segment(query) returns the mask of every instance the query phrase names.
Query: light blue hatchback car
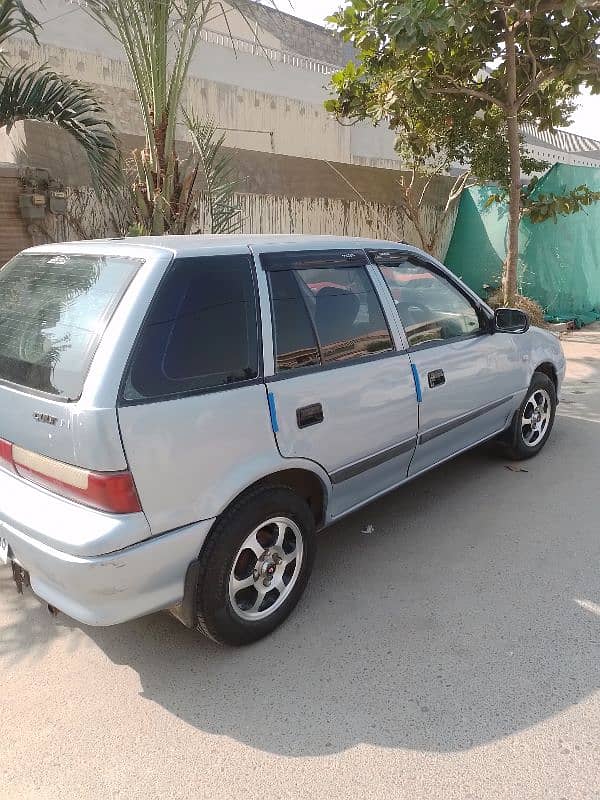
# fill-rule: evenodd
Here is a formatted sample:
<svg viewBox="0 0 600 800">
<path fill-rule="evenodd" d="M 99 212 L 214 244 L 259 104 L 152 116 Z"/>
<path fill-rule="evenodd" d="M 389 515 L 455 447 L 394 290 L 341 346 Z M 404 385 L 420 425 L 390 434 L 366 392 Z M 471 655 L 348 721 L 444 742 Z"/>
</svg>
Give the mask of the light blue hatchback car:
<svg viewBox="0 0 600 800">
<path fill-rule="evenodd" d="M 49 606 L 89 625 L 111 625 L 165 608 L 219 642 L 242 645 L 268 634 L 291 612 L 306 586 L 315 555 L 316 531 L 472 446 L 498 436 L 515 459 L 536 455 L 550 436 L 566 362 L 557 338 L 531 326 L 522 311 L 492 310 L 435 259 L 407 245 L 386 241 L 304 236 L 180 236 L 81 242 L 37 247 L 22 252 L 0 271 L 0 292 L 5 307 L 0 322 L 0 561 L 11 565 L 17 585 L 28 584 Z"/>
</svg>

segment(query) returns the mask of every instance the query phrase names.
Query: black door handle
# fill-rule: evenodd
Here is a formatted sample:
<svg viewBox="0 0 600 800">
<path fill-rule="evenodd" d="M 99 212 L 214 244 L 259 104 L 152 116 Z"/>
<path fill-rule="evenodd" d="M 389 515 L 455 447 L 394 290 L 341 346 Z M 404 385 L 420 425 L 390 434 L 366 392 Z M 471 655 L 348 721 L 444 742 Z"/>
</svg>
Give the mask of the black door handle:
<svg viewBox="0 0 600 800">
<path fill-rule="evenodd" d="M 428 379 L 429 387 L 432 388 L 445 384 L 445 377 L 443 369 L 439 369 L 428 373 Z"/>
<path fill-rule="evenodd" d="M 297 409 L 296 411 L 297 423 L 299 428 L 305 428 L 323 422 L 324 418 L 323 409 L 321 403 L 316 403 Z"/>
</svg>

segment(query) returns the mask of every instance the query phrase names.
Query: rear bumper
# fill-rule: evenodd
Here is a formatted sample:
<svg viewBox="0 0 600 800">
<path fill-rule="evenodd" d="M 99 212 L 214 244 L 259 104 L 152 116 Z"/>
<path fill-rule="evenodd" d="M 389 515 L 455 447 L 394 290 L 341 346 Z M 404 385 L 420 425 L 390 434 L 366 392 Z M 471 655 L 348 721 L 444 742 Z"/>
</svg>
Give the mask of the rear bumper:
<svg viewBox="0 0 600 800">
<path fill-rule="evenodd" d="M 41 599 L 78 621 L 93 626 L 106 626 L 119 623 L 179 604 L 183 600 L 186 571 L 190 563 L 197 557 L 214 520 L 207 520 L 148 539 L 135 545 L 101 556 L 87 556 L 69 555 L 31 537 L 4 521 L 0 523 L 1 533 L 8 541 L 12 556 L 30 574 L 31 588 Z"/>
<path fill-rule="evenodd" d="M 0 525 L 9 526 L 36 541 L 47 545 L 50 549 L 84 557 L 97 556 L 126 548 L 149 538 L 152 534 L 147 519 L 142 512 L 123 514 L 112 514 L 97 510 L 55 494 L 16 475 L 0 468 Z"/>
</svg>

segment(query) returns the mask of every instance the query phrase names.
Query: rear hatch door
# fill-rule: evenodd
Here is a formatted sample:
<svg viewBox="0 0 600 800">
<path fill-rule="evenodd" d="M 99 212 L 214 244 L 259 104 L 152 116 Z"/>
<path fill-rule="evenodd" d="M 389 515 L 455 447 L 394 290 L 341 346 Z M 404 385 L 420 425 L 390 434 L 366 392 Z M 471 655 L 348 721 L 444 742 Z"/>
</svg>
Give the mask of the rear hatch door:
<svg viewBox="0 0 600 800">
<path fill-rule="evenodd" d="M 0 272 L 0 296 L 2 300 L 2 312 L 0 316 L 0 438 L 39 454 L 87 469 L 102 471 L 125 469 L 126 463 L 120 440 L 115 408 L 83 408 L 80 400 L 88 371 L 101 337 L 126 290 L 142 263 L 141 259 L 121 255 L 66 252 L 25 251 L 8 263 Z"/>
</svg>

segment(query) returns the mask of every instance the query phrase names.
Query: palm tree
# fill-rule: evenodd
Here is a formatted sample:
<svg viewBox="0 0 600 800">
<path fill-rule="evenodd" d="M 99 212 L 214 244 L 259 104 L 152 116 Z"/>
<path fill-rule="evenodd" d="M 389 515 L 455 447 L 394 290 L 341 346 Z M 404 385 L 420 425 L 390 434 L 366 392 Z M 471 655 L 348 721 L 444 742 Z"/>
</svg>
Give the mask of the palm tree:
<svg viewBox="0 0 600 800">
<path fill-rule="evenodd" d="M 239 214 L 232 213 L 233 193 L 236 184 L 231 163 L 221 151 L 224 137 L 217 138 L 217 129 L 213 121 L 200 119 L 193 111 L 186 113 L 181 104 L 186 78 L 204 26 L 219 15 L 227 19 L 220 0 L 86 0 L 83 9 L 122 45 L 136 88 L 145 134 L 145 148 L 133 152 L 133 168 L 132 187 L 135 199 L 136 230 L 153 234 L 189 232 L 192 207 L 198 199 L 197 187 L 204 181 L 210 200 L 212 233 L 230 231 L 239 225 Z M 191 152 L 187 159 L 181 159 L 176 150 L 176 129 L 181 111 L 190 136 Z M 252 12 L 257 0 L 228 0 L 228 5 L 236 10 L 247 23 L 253 35 Z"/>
<path fill-rule="evenodd" d="M 19 32 L 29 34 L 38 44 L 37 33 L 40 23 L 24 6 L 21 0 L 0 0 L 0 129 L 5 128 L 9 131 L 16 122 L 23 120 L 38 120 L 55 124 L 71 135 L 83 148 L 87 156 L 93 183 L 97 190 L 113 191 L 122 181 L 120 158 L 113 127 L 105 118 L 104 108 L 95 97 L 91 88 L 79 81 L 66 78 L 43 66 L 36 68 L 29 65 L 11 67 L 2 49 L 3 43 L 11 36 Z"/>
</svg>

